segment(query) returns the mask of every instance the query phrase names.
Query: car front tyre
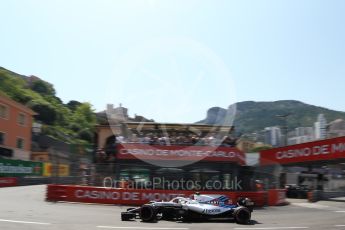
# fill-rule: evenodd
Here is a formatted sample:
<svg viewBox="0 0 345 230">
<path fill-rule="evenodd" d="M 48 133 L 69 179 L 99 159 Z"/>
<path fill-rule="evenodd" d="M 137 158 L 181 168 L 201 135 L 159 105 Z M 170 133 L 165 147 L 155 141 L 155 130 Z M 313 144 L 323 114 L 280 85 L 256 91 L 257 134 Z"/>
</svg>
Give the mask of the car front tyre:
<svg viewBox="0 0 345 230">
<path fill-rule="evenodd" d="M 139 213 L 142 220 L 142 221 L 147 222 L 153 222 L 157 221 L 157 213 L 156 209 L 152 206 L 148 205 L 143 205 L 145 206 L 142 206 Z"/>
<path fill-rule="evenodd" d="M 126 212 L 122 212 L 124 213 L 121 213 L 121 220 L 124 221 L 128 221 L 133 219 L 134 217 L 135 219 L 135 214 Z"/>
</svg>

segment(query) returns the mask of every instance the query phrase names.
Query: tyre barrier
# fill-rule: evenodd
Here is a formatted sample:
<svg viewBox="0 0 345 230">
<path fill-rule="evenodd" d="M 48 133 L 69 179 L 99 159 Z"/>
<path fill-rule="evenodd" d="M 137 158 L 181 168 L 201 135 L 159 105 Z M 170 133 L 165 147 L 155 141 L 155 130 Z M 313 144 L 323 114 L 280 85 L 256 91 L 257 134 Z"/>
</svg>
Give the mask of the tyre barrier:
<svg viewBox="0 0 345 230">
<path fill-rule="evenodd" d="M 309 191 L 307 194 L 308 201 L 312 203 L 316 202 L 320 200 L 320 195 L 318 191 L 316 190 L 312 190 L 314 191 Z"/>
<path fill-rule="evenodd" d="M 283 205 L 287 204 L 286 197 L 286 190 L 284 189 L 269 189 L 267 193 L 268 205 L 271 206 Z"/>
<path fill-rule="evenodd" d="M 54 201 L 52 202 L 61 201 L 73 202 L 90 203 L 108 204 L 131 205 L 136 205 L 134 206 L 142 205 L 150 201 L 168 201 L 178 196 L 190 197 L 195 194 L 196 191 L 190 191 L 182 190 L 184 191 L 172 190 L 151 190 L 129 189 L 106 188 L 102 187 L 80 186 L 51 184 L 47 186 L 46 201 Z M 204 194 L 224 195 L 229 197 L 233 204 L 237 202 L 238 198 L 243 197 L 248 197 L 254 202 L 256 206 L 262 207 L 268 204 L 267 199 L 267 191 L 249 192 L 240 192 L 218 191 L 203 191 Z M 286 200 L 276 200 L 274 203 L 272 197 L 271 200 L 270 205 L 279 205 L 279 202 L 283 202 Z"/>
</svg>

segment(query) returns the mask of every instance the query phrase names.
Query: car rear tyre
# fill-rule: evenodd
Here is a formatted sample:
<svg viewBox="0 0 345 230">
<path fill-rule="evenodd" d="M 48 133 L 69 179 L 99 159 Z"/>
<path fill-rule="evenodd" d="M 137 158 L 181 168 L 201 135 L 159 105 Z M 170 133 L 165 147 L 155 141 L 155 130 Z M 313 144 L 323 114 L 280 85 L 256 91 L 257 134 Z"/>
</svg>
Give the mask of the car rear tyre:
<svg viewBox="0 0 345 230">
<path fill-rule="evenodd" d="M 250 221 L 251 217 L 251 213 L 249 209 L 245 207 L 240 207 L 236 209 L 234 213 L 234 216 L 236 223 L 241 224 L 248 224 Z"/>
</svg>

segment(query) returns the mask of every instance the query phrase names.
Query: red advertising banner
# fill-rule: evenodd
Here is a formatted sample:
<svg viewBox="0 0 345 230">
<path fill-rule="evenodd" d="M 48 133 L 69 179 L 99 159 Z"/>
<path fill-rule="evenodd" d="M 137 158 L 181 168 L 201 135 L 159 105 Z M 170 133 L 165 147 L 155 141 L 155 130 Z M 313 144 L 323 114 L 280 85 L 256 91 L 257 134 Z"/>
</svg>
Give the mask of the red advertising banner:
<svg viewBox="0 0 345 230">
<path fill-rule="evenodd" d="M 237 148 L 229 147 L 196 146 L 161 146 L 157 145 L 135 144 L 122 144 L 117 146 L 117 159 L 133 159 L 156 160 L 168 160 L 191 161 L 215 161 L 236 162 L 241 165 L 245 165 L 245 154 Z"/>
<path fill-rule="evenodd" d="M 141 205 L 151 201 L 169 201 L 175 197 L 181 196 L 185 197 L 189 197 L 196 193 L 195 191 L 177 190 L 154 190 L 132 189 L 121 189 L 97 187 L 80 186 L 60 185 L 47 185 L 47 201 L 61 201 L 76 202 L 91 203 L 110 204 L 133 205 Z M 227 195 L 235 204 L 238 197 L 247 197 L 253 200 L 256 206 L 264 206 L 266 203 L 266 191 L 252 192 L 238 192 L 216 191 L 204 191 L 203 194 L 208 194 Z"/>
<path fill-rule="evenodd" d="M 331 160 L 335 159 L 344 158 L 345 160 L 345 137 L 339 137 L 337 138 L 329 139 L 318 141 L 294 145 L 266 150 L 260 151 L 260 163 L 262 166 L 276 164 L 284 164 L 304 162 L 314 161 Z"/>
<path fill-rule="evenodd" d="M 17 178 L 13 177 L 0 177 L 0 187 L 6 187 L 15 186 L 19 183 L 18 182 Z"/>
</svg>

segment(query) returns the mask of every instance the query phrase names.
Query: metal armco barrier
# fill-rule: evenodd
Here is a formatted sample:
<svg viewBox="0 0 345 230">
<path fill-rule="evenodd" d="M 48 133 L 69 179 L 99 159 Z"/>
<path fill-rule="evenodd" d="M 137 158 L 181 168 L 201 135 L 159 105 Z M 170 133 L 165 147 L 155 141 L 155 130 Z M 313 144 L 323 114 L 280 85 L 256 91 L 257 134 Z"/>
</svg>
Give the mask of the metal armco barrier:
<svg viewBox="0 0 345 230">
<path fill-rule="evenodd" d="M 328 191 L 314 190 L 309 192 L 308 193 L 308 201 L 311 202 L 316 202 L 322 200 L 328 200 L 332 198 L 340 197 L 344 197 L 345 196 L 345 192 L 338 191 L 340 192 L 332 191 Z"/>
<path fill-rule="evenodd" d="M 196 191 L 160 190 L 150 190 L 128 189 L 121 189 L 97 187 L 83 186 L 57 185 L 53 184 L 51 185 L 47 185 L 46 201 L 64 201 L 73 202 L 92 203 L 109 204 L 132 205 L 141 205 L 153 200 L 158 201 L 167 201 L 177 196 L 192 196 Z M 233 203 L 235 203 L 239 197 L 247 197 L 253 200 L 256 206 L 263 206 L 267 204 L 267 191 L 249 192 L 238 192 L 216 191 L 204 191 L 203 194 L 210 194 L 225 195 L 231 198 Z M 282 197 L 280 197 L 280 202 L 282 202 Z M 276 201 L 274 205 L 279 204 Z"/>
<path fill-rule="evenodd" d="M 50 184 L 54 184 L 54 183 L 67 185 L 70 184 L 75 184 L 81 180 L 80 177 L 18 177 L 18 185 L 22 186 L 31 185 Z"/>
</svg>

